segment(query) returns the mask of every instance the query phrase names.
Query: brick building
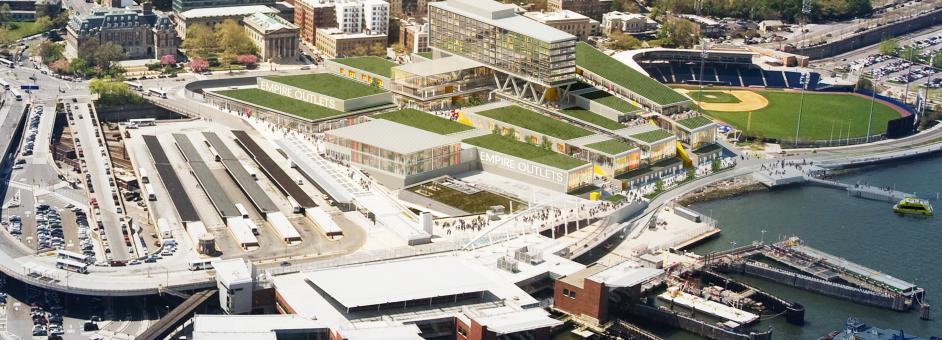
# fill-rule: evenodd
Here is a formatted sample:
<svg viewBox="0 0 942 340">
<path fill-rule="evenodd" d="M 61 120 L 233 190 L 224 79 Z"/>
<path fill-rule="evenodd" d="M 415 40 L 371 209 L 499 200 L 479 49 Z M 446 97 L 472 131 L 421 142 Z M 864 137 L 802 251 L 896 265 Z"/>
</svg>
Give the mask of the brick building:
<svg viewBox="0 0 942 340">
<path fill-rule="evenodd" d="M 609 321 L 609 301 L 613 291 L 617 290 L 631 297 L 639 297 L 644 284 L 663 274 L 663 270 L 654 268 L 645 268 L 631 261 L 627 261 L 617 265 L 609 266 L 597 263 L 580 271 L 556 280 L 554 290 L 554 308 L 580 318 L 590 320 L 602 324 Z"/>
<path fill-rule="evenodd" d="M 145 3 L 142 7 L 130 8 L 113 8 L 97 9 L 85 16 L 72 16 L 67 26 L 66 47 L 65 55 L 69 58 L 77 57 L 83 45 L 91 41 L 96 41 L 100 44 L 111 42 L 120 45 L 126 54 L 125 59 L 136 59 L 157 58 L 168 54 L 177 55 L 177 34 L 168 16 L 163 13 L 153 11 L 150 3 Z"/>
<path fill-rule="evenodd" d="M 603 14 L 610 11 L 612 7 L 612 0 L 548 0 L 547 5 L 548 11 L 555 12 L 563 10 L 569 10 L 584 15 L 597 21 L 601 21 Z"/>
</svg>

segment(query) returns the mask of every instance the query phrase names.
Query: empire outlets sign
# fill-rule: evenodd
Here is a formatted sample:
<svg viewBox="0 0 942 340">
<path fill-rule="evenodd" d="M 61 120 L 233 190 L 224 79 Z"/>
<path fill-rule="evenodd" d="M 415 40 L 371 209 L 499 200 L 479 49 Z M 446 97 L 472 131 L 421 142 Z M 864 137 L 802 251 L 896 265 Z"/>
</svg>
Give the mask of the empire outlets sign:
<svg viewBox="0 0 942 340">
<path fill-rule="evenodd" d="M 565 186 L 567 183 L 567 173 L 516 158 L 478 148 L 480 159 L 483 164 L 497 167 L 504 170 L 525 175 Z"/>
<path fill-rule="evenodd" d="M 258 78 L 257 82 L 258 88 L 264 91 L 284 96 L 312 104 L 325 107 L 336 110 L 341 110 L 338 99 L 302 89 L 276 82 L 263 78 Z"/>
</svg>

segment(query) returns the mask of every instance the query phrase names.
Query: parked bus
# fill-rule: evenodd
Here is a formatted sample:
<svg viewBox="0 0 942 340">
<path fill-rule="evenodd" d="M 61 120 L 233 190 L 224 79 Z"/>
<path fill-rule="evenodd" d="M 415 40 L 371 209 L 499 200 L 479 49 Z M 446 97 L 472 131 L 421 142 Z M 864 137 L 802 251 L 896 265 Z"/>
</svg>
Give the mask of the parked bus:
<svg viewBox="0 0 942 340">
<path fill-rule="evenodd" d="M 245 218 L 244 220 L 246 225 L 251 230 L 254 235 L 259 235 L 260 231 L 258 225 L 253 221 L 251 219 Z"/>
<path fill-rule="evenodd" d="M 250 218 L 248 212 L 244 206 L 240 203 L 236 203 L 235 205 L 239 212 L 243 219 L 248 219 Z"/>
<path fill-rule="evenodd" d="M 218 261 L 219 258 L 214 257 L 212 258 L 192 258 L 188 260 L 188 269 L 192 271 L 213 269 L 212 261 Z"/>
<path fill-rule="evenodd" d="M 93 257 L 82 254 L 60 249 L 61 250 L 57 250 L 57 259 L 66 259 L 86 263 L 90 263 L 95 261 Z"/>
<path fill-rule="evenodd" d="M 128 81 L 124 81 L 124 84 L 128 85 L 130 89 L 132 89 L 136 91 L 143 91 L 144 89 L 143 84 L 139 82 Z"/>
<path fill-rule="evenodd" d="M 10 88 L 10 83 L 2 79 L 0 79 L 0 89 L 1 89 L 5 90 Z"/>
<path fill-rule="evenodd" d="M 4 58 L 0 58 L 0 65 L 5 66 L 10 68 L 14 68 L 14 62 Z"/>
<path fill-rule="evenodd" d="M 56 267 L 60 269 L 67 270 L 83 274 L 88 274 L 88 264 L 82 262 L 76 261 L 69 259 L 60 259 L 62 258 L 58 259 L 57 258 Z"/>
<path fill-rule="evenodd" d="M 292 208 L 293 213 L 302 213 L 302 208 L 296 200 L 291 196 L 287 196 L 287 199 Z"/>
<path fill-rule="evenodd" d="M 10 90 L 14 97 L 16 101 L 22 101 L 22 94 L 17 90 L 13 88 L 10 89 Z"/>
<path fill-rule="evenodd" d="M 144 184 L 146 184 L 150 183 L 149 180 L 149 178 L 145 169 L 139 169 L 140 171 L 141 182 Z"/>
<path fill-rule="evenodd" d="M 129 119 L 128 122 L 130 124 L 134 124 L 140 127 L 149 126 L 155 126 L 156 124 L 156 119 L 154 118 L 142 118 L 140 119 Z"/>
<path fill-rule="evenodd" d="M 155 191 L 153 185 L 148 183 L 149 184 L 145 184 L 145 191 L 147 195 L 149 201 L 155 201 L 157 200 Z"/>
<path fill-rule="evenodd" d="M 159 218 L 157 222 L 157 229 L 162 240 L 168 240 L 173 238 L 172 231 L 168 222 L 165 218 Z"/>
<path fill-rule="evenodd" d="M 166 91 L 152 88 L 148 90 L 150 95 L 166 99 L 167 98 L 167 94 Z"/>
</svg>

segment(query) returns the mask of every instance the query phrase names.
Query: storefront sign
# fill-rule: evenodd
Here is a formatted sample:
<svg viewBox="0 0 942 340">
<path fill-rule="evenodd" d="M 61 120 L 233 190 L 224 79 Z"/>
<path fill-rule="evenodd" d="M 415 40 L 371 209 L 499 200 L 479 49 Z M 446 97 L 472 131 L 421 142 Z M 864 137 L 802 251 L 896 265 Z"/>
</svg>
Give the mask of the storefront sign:
<svg viewBox="0 0 942 340">
<path fill-rule="evenodd" d="M 508 156 L 498 153 L 491 152 L 482 148 L 478 148 L 480 159 L 485 166 L 489 165 L 498 167 L 505 170 L 518 173 L 559 184 L 566 185 L 567 173 L 535 163 Z"/>
<path fill-rule="evenodd" d="M 264 91 L 291 98 L 312 104 L 325 107 L 336 110 L 342 110 L 338 102 L 338 99 L 295 87 L 276 82 L 263 78 L 258 78 L 258 88 Z"/>
</svg>

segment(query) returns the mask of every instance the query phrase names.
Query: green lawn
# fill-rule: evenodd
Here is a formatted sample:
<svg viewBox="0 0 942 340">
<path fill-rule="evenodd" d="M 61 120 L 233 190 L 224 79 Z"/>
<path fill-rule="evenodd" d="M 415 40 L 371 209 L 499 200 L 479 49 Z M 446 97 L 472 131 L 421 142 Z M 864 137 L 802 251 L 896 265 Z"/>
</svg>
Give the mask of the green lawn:
<svg viewBox="0 0 942 340">
<path fill-rule="evenodd" d="M 481 136 L 463 140 L 464 142 L 475 146 L 532 161 L 563 170 L 569 170 L 587 164 L 588 162 L 548 150 L 529 144 L 510 139 L 511 138 L 493 134 L 489 134 Z"/>
<path fill-rule="evenodd" d="M 635 149 L 636 147 L 632 145 L 618 140 L 611 139 L 603 141 L 589 144 L 585 145 L 585 147 L 610 155 L 614 155 Z"/>
<path fill-rule="evenodd" d="M 401 110 L 384 113 L 374 116 L 375 118 L 384 119 L 407 125 L 435 133 L 445 135 L 469 130 L 474 128 L 463 124 L 414 109 L 403 109 Z"/>
<path fill-rule="evenodd" d="M 316 105 L 254 88 L 242 89 L 217 91 L 219 94 L 254 104 L 260 106 L 276 110 L 311 120 L 316 120 L 346 114 L 343 112 Z"/>
<path fill-rule="evenodd" d="M 11 27 L 8 31 L 12 40 L 18 40 L 25 37 L 40 33 L 42 28 L 33 21 L 12 21 L 6 24 Z"/>
<path fill-rule="evenodd" d="M 391 77 L 391 68 L 399 65 L 384 58 L 373 56 L 364 56 L 360 57 L 339 58 L 332 60 L 335 62 L 388 78 Z"/>
<path fill-rule="evenodd" d="M 305 74 L 303 75 L 279 76 L 270 76 L 264 78 L 277 82 L 340 99 L 344 100 L 387 92 L 382 89 L 330 74 Z"/>
<path fill-rule="evenodd" d="M 664 105 L 687 101 L 686 97 L 666 86 L 594 48 L 584 42 L 578 42 L 576 46 L 576 63 L 577 67 L 587 70 L 602 77 L 658 104 Z"/>
<path fill-rule="evenodd" d="M 592 132 L 556 119 L 551 118 L 515 105 L 511 105 L 476 113 L 483 116 L 488 117 L 522 128 L 564 140 L 568 140 L 593 134 Z"/>
<path fill-rule="evenodd" d="M 739 103 L 741 102 L 738 98 L 731 94 L 725 92 L 719 91 L 702 91 L 703 96 L 701 101 L 701 92 L 698 90 L 688 91 L 688 95 L 695 101 L 700 101 L 707 103 Z"/>
<path fill-rule="evenodd" d="M 605 91 L 596 91 L 593 92 L 582 94 L 580 96 L 599 103 L 623 113 L 627 113 L 641 110 L 637 107 L 624 100 Z"/>
<path fill-rule="evenodd" d="M 514 212 L 527 209 L 527 204 L 521 201 L 484 190 L 470 195 L 444 186 L 434 182 L 429 182 L 408 188 L 407 190 L 458 209 L 474 214 L 482 213 L 486 212 L 489 207 L 499 205 L 510 211 L 512 202 Z"/>
<path fill-rule="evenodd" d="M 869 98 L 848 94 L 806 92 L 801 120 L 800 140 L 828 140 L 832 135 L 847 137 L 849 128 L 850 137 L 861 137 L 867 134 L 868 117 L 871 103 Z M 763 91 L 754 91 L 766 97 L 769 102 L 768 107 L 752 112 L 751 125 L 747 131 L 748 112 L 722 112 L 706 111 L 706 113 L 752 136 L 791 140 L 795 138 L 801 94 L 797 92 L 776 91 L 767 90 Z M 871 134 L 885 133 L 887 121 L 899 118 L 899 112 L 877 101 L 874 105 Z"/>
<path fill-rule="evenodd" d="M 657 129 L 659 130 L 654 130 L 642 133 L 636 135 L 632 135 L 631 137 L 647 143 L 651 143 L 659 141 L 674 135 L 672 133 L 662 129 Z"/>
<path fill-rule="evenodd" d="M 625 126 L 615 121 L 603 116 L 581 108 L 575 107 L 558 111 L 562 114 L 577 119 L 600 126 L 601 127 L 610 130 L 616 130 L 625 128 Z"/>
<path fill-rule="evenodd" d="M 693 129 L 708 125 L 714 123 L 710 118 L 703 116 L 696 116 L 677 121 L 677 123 L 689 129 Z"/>
</svg>

